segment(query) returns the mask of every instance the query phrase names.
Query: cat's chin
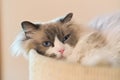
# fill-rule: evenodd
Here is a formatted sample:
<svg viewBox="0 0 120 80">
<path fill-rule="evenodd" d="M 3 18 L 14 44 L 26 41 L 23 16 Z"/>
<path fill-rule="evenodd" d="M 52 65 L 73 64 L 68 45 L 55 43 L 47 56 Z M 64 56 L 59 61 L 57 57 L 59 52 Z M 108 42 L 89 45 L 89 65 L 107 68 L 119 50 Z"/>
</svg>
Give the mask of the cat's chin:
<svg viewBox="0 0 120 80">
<path fill-rule="evenodd" d="M 57 59 L 61 59 L 66 58 L 61 54 L 57 54 L 55 58 Z"/>
<path fill-rule="evenodd" d="M 61 55 L 61 56 L 55 58 L 58 60 L 65 59 L 65 57 Z"/>
<path fill-rule="evenodd" d="M 64 52 L 62 56 L 65 58 L 66 58 L 72 54 L 72 50 L 68 51 L 65 51 L 65 54 Z"/>
<path fill-rule="evenodd" d="M 60 60 L 64 59 L 68 59 L 66 58 L 72 53 L 68 53 L 66 54 L 65 52 L 64 54 L 57 56 L 56 55 L 56 59 L 60 59 Z"/>
<path fill-rule="evenodd" d="M 66 59 L 67 55 L 65 55 L 66 53 L 62 54 L 57 54 L 56 57 L 53 57 L 59 60 L 60 59 L 61 60 L 62 59 Z"/>
</svg>

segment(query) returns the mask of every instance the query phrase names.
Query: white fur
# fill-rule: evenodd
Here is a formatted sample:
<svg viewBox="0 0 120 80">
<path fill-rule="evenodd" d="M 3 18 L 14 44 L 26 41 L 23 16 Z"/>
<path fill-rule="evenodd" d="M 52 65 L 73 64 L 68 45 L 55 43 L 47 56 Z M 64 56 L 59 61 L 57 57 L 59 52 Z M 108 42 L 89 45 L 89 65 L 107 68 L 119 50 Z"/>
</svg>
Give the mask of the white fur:
<svg viewBox="0 0 120 80">
<path fill-rule="evenodd" d="M 46 52 L 46 54 L 50 54 L 54 53 L 58 56 L 56 57 L 59 58 L 63 56 L 67 56 L 72 53 L 72 49 L 73 49 L 70 45 L 66 44 L 64 44 L 60 41 L 59 40 L 56 35 L 54 43 L 54 47 L 50 47 Z M 62 49 L 64 49 L 65 50 L 63 54 L 63 55 L 58 51 Z"/>
<path fill-rule="evenodd" d="M 107 14 L 100 16 L 99 16 L 92 20 L 90 22 L 88 25 L 96 29 L 103 30 L 107 28 L 109 28 L 113 26 L 120 25 L 120 11 L 116 12 L 115 12 L 111 14 Z"/>
<path fill-rule="evenodd" d="M 20 32 L 13 43 L 12 42 L 11 49 L 13 53 L 13 55 L 16 55 L 17 56 L 21 54 L 25 54 L 26 56 L 27 53 L 25 49 L 23 47 L 23 40 L 25 39 L 25 35 L 24 32 Z"/>
<path fill-rule="evenodd" d="M 63 48 L 64 48 L 64 44 L 62 44 L 58 39 L 56 35 L 54 43 L 54 47 L 50 47 L 46 52 L 46 54 L 50 54 L 55 53 L 57 55 L 57 59 L 58 58 L 62 56 L 60 52 L 58 51 Z"/>
</svg>

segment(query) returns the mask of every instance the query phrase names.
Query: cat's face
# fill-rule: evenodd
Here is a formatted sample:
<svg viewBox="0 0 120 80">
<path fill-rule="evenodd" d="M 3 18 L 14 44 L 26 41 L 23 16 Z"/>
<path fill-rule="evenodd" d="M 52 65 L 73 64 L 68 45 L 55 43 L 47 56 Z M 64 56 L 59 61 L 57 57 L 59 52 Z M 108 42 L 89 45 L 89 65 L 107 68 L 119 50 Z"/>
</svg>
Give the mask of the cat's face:
<svg viewBox="0 0 120 80">
<path fill-rule="evenodd" d="M 26 21 L 23 22 L 22 25 L 24 31 L 26 36 L 26 40 L 25 40 L 28 45 L 30 44 L 34 45 L 31 47 L 36 50 L 39 53 L 43 55 L 44 55 L 56 58 L 63 58 L 71 54 L 73 49 L 76 44 L 78 39 L 77 40 L 76 30 L 74 28 L 73 24 L 70 23 L 70 21 L 72 17 L 72 13 L 69 14 L 63 18 L 60 19 L 54 22 L 52 22 L 41 24 L 43 23 L 39 24 L 34 24 L 30 22 Z"/>
</svg>

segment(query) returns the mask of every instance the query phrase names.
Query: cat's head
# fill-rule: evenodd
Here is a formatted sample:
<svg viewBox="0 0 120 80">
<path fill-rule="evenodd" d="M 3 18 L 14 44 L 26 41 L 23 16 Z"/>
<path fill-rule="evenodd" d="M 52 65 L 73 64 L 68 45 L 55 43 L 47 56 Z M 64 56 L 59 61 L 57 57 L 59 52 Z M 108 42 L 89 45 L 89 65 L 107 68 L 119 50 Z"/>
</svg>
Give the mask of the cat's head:
<svg viewBox="0 0 120 80">
<path fill-rule="evenodd" d="M 49 22 L 36 24 L 28 21 L 24 21 L 21 23 L 23 31 L 25 35 L 24 41 L 23 39 L 22 42 L 23 40 L 23 44 L 22 48 L 23 47 L 26 49 L 31 50 L 29 49 L 34 49 L 40 54 L 56 58 L 60 58 L 65 57 L 70 54 L 71 54 L 72 50 L 76 44 L 78 39 L 77 34 L 77 30 L 76 26 L 72 23 L 71 18 L 72 20 L 73 13 L 70 13 L 65 16 L 57 19 L 58 20 L 53 21 L 53 20 Z"/>
</svg>

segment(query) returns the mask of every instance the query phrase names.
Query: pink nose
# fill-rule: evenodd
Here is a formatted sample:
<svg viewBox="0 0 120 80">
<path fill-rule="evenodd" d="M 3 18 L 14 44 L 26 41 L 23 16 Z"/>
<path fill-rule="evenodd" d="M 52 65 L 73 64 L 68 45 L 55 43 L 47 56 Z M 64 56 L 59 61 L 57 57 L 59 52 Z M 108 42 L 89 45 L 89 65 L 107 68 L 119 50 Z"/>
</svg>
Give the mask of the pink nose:
<svg viewBox="0 0 120 80">
<path fill-rule="evenodd" d="M 59 50 L 60 53 L 63 54 L 64 53 L 64 49 Z"/>
</svg>

